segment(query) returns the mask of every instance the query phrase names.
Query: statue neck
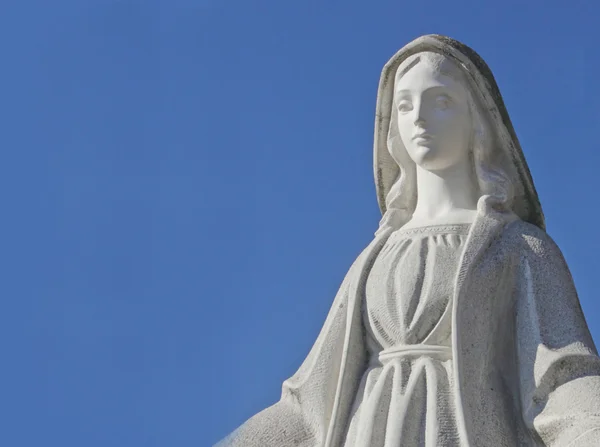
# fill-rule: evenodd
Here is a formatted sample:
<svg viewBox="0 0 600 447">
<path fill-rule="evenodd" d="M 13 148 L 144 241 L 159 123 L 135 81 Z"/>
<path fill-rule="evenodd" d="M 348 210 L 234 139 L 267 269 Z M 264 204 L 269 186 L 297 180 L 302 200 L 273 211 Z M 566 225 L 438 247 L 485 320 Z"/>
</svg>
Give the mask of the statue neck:
<svg viewBox="0 0 600 447">
<path fill-rule="evenodd" d="M 453 166 L 441 172 L 428 171 L 418 166 L 416 167 L 418 194 L 416 207 L 410 222 L 410 226 L 414 226 L 443 223 L 471 222 L 477 209 L 478 193 L 478 188 L 470 160 L 464 162 Z"/>
</svg>

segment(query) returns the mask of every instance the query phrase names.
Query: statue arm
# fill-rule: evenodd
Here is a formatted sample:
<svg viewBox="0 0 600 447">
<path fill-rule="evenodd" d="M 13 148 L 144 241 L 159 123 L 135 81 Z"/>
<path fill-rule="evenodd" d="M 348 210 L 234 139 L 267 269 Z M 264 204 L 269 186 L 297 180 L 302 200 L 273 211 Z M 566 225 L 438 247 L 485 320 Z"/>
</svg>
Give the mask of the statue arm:
<svg viewBox="0 0 600 447">
<path fill-rule="evenodd" d="M 320 447 L 324 445 L 335 400 L 343 354 L 345 348 L 344 343 L 347 326 L 348 308 L 352 277 L 359 272 L 355 265 L 360 264 L 357 260 L 347 274 L 336 296 L 322 329 L 308 355 L 296 373 L 283 382 L 280 400 L 252 417 L 236 430 L 214 447 Z"/>
<path fill-rule="evenodd" d="M 546 446 L 567 447 L 591 447 L 600 445 L 600 361 L 582 311 L 569 269 L 560 250 L 546 233 L 539 229 L 523 237 L 524 244 L 519 261 L 517 312 L 517 345 L 522 413 L 526 424 L 536 437 Z"/>
</svg>

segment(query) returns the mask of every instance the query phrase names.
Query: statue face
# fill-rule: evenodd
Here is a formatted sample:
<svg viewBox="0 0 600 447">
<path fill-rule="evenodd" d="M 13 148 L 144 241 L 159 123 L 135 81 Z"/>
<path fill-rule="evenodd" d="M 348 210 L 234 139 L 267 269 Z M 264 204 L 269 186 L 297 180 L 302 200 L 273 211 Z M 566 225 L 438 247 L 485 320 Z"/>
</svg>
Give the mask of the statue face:
<svg viewBox="0 0 600 447">
<path fill-rule="evenodd" d="M 462 83 L 456 80 L 462 77 L 458 74 L 452 77 L 444 73 L 446 68 L 459 71 L 452 63 L 446 60 L 436 66 L 423 56 L 420 61 L 406 72 L 395 84 L 395 102 L 400 137 L 410 157 L 418 166 L 429 171 L 443 171 L 465 160 L 469 152 L 472 127 L 468 101 L 468 94 Z"/>
</svg>

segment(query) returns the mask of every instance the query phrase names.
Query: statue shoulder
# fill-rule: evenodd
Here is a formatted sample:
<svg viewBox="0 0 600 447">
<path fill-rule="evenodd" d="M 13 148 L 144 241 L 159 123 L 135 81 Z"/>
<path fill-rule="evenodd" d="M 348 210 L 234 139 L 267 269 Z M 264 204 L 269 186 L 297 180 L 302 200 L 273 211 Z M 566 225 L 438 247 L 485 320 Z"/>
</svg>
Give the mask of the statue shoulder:
<svg viewBox="0 0 600 447">
<path fill-rule="evenodd" d="M 533 224 L 518 219 L 506 225 L 502 235 L 503 242 L 509 247 L 521 255 L 528 254 L 535 257 L 553 257 L 557 256 L 562 259 L 562 252 L 556 243 L 548 233 L 543 229 Z"/>
</svg>

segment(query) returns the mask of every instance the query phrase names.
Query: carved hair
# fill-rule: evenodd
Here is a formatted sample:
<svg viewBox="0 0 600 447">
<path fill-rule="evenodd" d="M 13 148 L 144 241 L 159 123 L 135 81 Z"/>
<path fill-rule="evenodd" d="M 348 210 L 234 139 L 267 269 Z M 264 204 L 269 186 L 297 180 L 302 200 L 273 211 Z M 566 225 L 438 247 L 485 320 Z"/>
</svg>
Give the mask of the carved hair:
<svg viewBox="0 0 600 447">
<path fill-rule="evenodd" d="M 455 63 L 442 54 L 430 52 L 422 52 L 408 57 L 397 69 L 395 82 L 397 83 L 407 72 L 423 61 L 429 64 L 437 71 L 452 78 L 466 86 L 469 113 L 473 123 L 473 131 L 470 141 L 470 155 L 478 183 L 479 191 L 478 212 L 488 212 L 492 209 L 502 212 L 511 211 L 514 194 L 513 184 L 506 167 L 510 165 L 499 148 L 495 147 L 496 142 L 486 115 L 474 97 L 472 90 L 463 70 Z M 380 223 L 380 231 L 385 227 L 399 228 L 411 218 L 416 206 L 417 196 L 416 166 L 406 150 L 399 135 L 396 99 L 394 95 L 387 141 L 388 151 L 399 167 L 399 175 L 386 197 L 386 211 Z"/>
</svg>

